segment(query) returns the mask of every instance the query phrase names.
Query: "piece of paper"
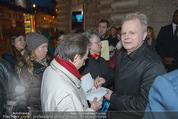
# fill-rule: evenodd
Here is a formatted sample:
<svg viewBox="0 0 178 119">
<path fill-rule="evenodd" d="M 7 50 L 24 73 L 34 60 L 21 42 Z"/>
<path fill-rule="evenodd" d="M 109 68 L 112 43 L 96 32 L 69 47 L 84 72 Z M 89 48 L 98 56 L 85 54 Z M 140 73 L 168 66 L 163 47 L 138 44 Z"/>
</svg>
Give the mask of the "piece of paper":
<svg viewBox="0 0 178 119">
<path fill-rule="evenodd" d="M 101 57 L 103 57 L 107 62 L 110 58 L 109 53 L 109 44 L 108 40 L 103 40 L 102 42 L 101 40 L 102 45 L 101 52 Z"/>
<path fill-rule="evenodd" d="M 85 93 L 91 89 L 94 85 L 94 81 L 90 73 L 85 74 L 83 77 L 82 75 L 81 82 L 82 82 L 81 85 Z"/>
<path fill-rule="evenodd" d="M 99 101 L 107 92 L 106 93 L 106 88 L 101 87 L 97 89 L 96 88 L 94 85 L 94 79 L 92 78 L 90 73 L 85 74 L 87 75 L 82 76 L 81 80 L 81 84 L 82 88 L 84 91 L 86 95 L 87 100 L 92 101 L 93 101 L 94 98 L 97 97 L 97 101 Z"/>
<path fill-rule="evenodd" d="M 106 88 L 101 87 L 97 89 L 94 87 L 90 93 L 89 91 L 86 95 L 87 100 L 92 101 L 93 101 L 94 98 L 97 97 L 97 101 L 99 101 L 107 92 L 106 93 Z"/>
</svg>

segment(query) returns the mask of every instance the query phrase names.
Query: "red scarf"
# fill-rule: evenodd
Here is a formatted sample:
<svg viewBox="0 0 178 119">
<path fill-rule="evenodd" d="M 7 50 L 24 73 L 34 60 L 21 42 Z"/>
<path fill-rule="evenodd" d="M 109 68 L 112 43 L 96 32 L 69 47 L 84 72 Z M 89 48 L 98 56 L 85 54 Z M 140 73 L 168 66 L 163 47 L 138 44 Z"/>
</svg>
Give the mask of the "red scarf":
<svg viewBox="0 0 178 119">
<path fill-rule="evenodd" d="M 94 58 L 98 58 L 100 55 L 101 54 L 97 55 L 99 54 L 89 52 L 90 56 Z"/>
<path fill-rule="evenodd" d="M 77 69 L 73 64 L 68 61 L 61 59 L 60 59 L 56 57 L 55 60 L 61 65 L 65 68 L 71 73 L 75 76 L 80 80 L 81 79 L 81 75 L 80 75 L 78 70 Z"/>
</svg>

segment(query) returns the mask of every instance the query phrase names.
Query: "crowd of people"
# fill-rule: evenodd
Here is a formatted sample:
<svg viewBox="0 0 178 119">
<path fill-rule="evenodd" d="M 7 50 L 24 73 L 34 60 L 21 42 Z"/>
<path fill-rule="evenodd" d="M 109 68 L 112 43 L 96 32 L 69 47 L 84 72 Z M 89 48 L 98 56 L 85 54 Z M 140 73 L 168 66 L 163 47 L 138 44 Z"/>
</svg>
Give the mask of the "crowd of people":
<svg viewBox="0 0 178 119">
<path fill-rule="evenodd" d="M 49 43 L 50 37 L 49 32 L 45 31 L 39 32 L 31 32 L 25 35 L 23 34 L 14 34 L 9 37 L 6 52 L 2 53 L 0 60 L 0 113 L 1 119 L 5 115 L 11 115 L 15 112 L 25 112 L 31 115 L 34 112 L 56 112 L 51 115 L 58 115 L 58 112 L 68 112 L 72 111 L 79 112 L 90 112 L 97 116 L 102 116 L 94 112 L 101 112 L 104 108 L 106 113 L 104 118 L 113 119 L 117 118 L 126 119 L 134 119 L 143 118 L 147 119 L 152 118 L 158 119 L 164 115 L 167 118 L 177 118 L 177 114 L 158 114 L 153 111 L 178 111 L 177 105 L 178 93 L 178 69 L 178 29 L 178 9 L 173 13 L 172 23 L 161 28 L 157 38 L 154 37 L 154 28 L 148 25 L 146 15 L 137 12 L 127 14 L 123 20 L 120 27 L 111 26 L 109 30 L 109 21 L 105 19 L 101 19 L 98 23 L 98 30 L 89 30 L 68 34 L 63 31 L 56 31 L 56 38 L 57 44 L 53 48 Z M 101 99 L 94 98 L 93 101 L 89 101 L 86 97 L 86 95 L 81 86 L 81 78 L 90 72 L 95 88 L 97 89 L 104 86 L 105 92 Z M 109 58 L 103 57 L 102 52 L 108 53 Z M 82 113 L 82 117 L 87 116 L 87 113 Z M 107 102 L 108 108 L 105 107 Z M 109 35 L 107 35 L 107 31 L 109 31 Z"/>
</svg>

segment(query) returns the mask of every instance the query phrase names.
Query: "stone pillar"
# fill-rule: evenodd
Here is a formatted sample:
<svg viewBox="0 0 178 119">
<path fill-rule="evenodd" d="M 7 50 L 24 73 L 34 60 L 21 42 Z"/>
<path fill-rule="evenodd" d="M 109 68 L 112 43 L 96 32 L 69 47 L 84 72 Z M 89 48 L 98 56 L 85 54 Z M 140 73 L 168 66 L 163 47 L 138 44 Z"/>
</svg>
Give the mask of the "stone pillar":
<svg viewBox="0 0 178 119">
<path fill-rule="evenodd" d="M 99 11 L 101 7 L 100 2 L 100 0 L 85 0 L 84 7 L 85 21 L 84 20 L 85 24 L 85 30 L 93 29 L 97 29 L 97 25 L 99 20 L 102 16 L 100 12 Z"/>
<path fill-rule="evenodd" d="M 110 16 L 110 17 L 113 22 L 113 26 L 114 25 L 117 27 L 121 26 L 121 23 L 122 19 L 127 13 L 137 11 L 139 4 L 139 0 L 114 0 L 116 1 L 112 2 L 111 7 L 112 7 L 114 11 Z"/>
<path fill-rule="evenodd" d="M 59 30 L 63 30 L 64 32 L 68 33 L 69 30 L 70 32 L 70 23 L 69 25 L 70 21 L 70 13 L 69 15 L 70 11 L 71 1 L 69 0 L 64 0 L 66 1 L 62 0 L 56 0 L 57 3 L 56 8 L 58 9 L 57 16 L 57 21 L 58 25 L 57 29 Z"/>
</svg>

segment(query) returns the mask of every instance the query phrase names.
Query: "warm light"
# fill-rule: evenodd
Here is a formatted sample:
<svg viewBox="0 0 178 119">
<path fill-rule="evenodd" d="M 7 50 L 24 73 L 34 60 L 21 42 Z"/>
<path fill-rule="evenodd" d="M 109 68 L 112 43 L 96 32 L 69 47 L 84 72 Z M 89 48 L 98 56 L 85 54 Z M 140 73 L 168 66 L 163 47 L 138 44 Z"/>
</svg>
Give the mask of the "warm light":
<svg viewBox="0 0 178 119">
<path fill-rule="evenodd" d="M 37 7 L 35 6 L 37 5 L 33 4 L 33 8 Z"/>
<path fill-rule="evenodd" d="M 59 10 L 56 9 L 55 11 L 57 12 Z"/>
<path fill-rule="evenodd" d="M 52 17 L 55 18 L 55 16 Z"/>
</svg>

